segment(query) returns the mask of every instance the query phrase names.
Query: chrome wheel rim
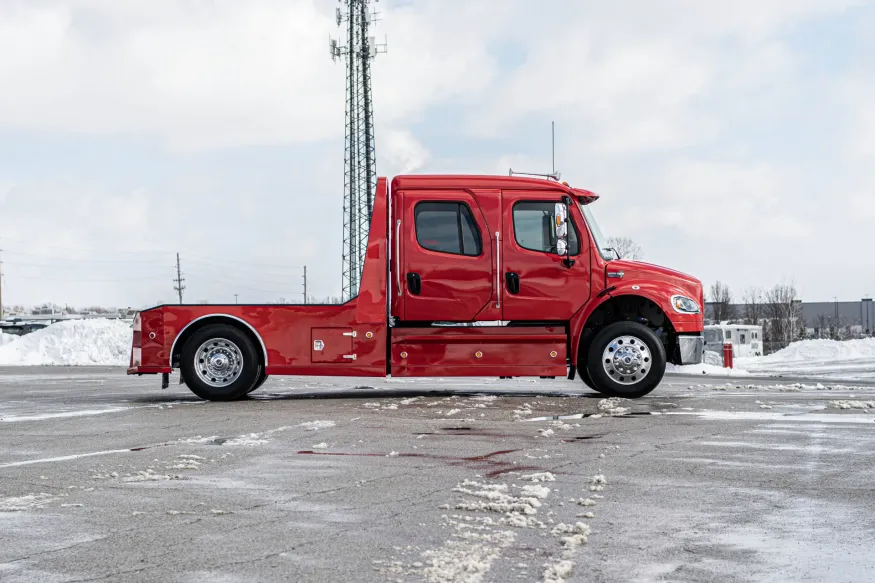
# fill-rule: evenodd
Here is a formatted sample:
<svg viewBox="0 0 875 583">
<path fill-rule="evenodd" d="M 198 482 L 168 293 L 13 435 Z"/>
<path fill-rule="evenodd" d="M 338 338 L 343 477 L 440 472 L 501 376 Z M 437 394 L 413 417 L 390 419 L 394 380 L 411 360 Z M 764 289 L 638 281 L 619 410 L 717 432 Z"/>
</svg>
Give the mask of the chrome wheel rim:
<svg viewBox="0 0 875 583">
<path fill-rule="evenodd" d="M 633 385 L 642 381 L 647 375 L 650 370 L 652 362 L 651 352 L 647 346 L 641 339 L 628 335 L 615 338 L 608 344 L 603 353 L 602 360 L 603 367 L 609 378 L 622 385 Z"/>
<path fill-rule="evenodd" d="M 211 387 L 222 388 L 229 386 L 239 378 L 242 372 L 243 362 L 242 352 L 236 344 L 226 339 L 212 339 L 203 343 L 195 353 L 194 362 L 195 371 L 200 380 Z"/>
</svg>

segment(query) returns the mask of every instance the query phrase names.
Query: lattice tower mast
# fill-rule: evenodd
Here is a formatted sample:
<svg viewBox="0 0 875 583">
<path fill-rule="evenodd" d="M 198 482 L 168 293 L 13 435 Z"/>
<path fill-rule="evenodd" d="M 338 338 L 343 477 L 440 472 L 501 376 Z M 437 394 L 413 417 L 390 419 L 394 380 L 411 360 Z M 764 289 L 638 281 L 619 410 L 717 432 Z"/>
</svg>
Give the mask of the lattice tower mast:
<svg viewBox="0 0 875 583">
<path fill-rule="evenodd" d="M 339 0 L 343 7 L 337 7 L 336 20 L 339 27 L 346 23 L 345 40 L 347 44 L 343 46 L 336 40 L 330 39 L 330 50 L 333 61 L 342 60 L 346 66 L 346 122 L 344 174 L 342 276 L 343 280 L 343 299 L 347 300 L 357 295 L 365 258 L 376 183 L 376 171 L 371 72 L 371 63 L 377 54 L 386 52 L 386 43 L 378 44 L 369 34 L 369 27 L 378 21 L 378 13 L 369 11 L 371 0 Z"/>
</svg>

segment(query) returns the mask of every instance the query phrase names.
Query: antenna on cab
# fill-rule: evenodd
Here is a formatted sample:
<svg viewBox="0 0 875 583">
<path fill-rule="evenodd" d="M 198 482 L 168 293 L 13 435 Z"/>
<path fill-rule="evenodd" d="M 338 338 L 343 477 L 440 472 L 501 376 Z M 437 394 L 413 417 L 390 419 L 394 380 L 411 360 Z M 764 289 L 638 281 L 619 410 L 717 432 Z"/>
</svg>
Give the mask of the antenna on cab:
<svg viewBox="0 0 875 583">
<path fill-rule="evenodd" d="M 534 176 L 552 179 L 558 182 L 561 177 L 561 173 L 556 171 L 555 164 L 555 122 L 551 122 L 551 138 L 552 160 L 552 173 L 541 173 L 519 172 L 509 169 L 509 176 L 519 175 Z"/>
</svg>

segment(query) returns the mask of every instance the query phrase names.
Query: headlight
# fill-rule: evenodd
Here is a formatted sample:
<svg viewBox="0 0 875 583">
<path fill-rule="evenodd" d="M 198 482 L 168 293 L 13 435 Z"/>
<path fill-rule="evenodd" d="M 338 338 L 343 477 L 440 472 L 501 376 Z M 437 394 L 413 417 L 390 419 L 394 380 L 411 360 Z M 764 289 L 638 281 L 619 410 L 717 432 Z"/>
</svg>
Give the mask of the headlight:
<svg viewBox="0 0 875 583">
<path fill-rule="evenodd" d="M 685 296 L 676 295 L 671 297 L 671 303 L 676 312 L 682 313 L 697 314 L 700 312 L 700 308 L 697 302 Z"/>
</svg>

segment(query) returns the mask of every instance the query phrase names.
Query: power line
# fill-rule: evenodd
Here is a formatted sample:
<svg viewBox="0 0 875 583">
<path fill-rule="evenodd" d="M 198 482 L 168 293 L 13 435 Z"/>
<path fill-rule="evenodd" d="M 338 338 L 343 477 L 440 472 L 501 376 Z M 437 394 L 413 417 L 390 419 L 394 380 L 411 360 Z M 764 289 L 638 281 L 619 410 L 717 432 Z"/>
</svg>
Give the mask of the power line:
<svg viewBox="0 0 875 583">
<path fill-rule="evenodd" d="M 152 280 L 165 280 L 166 273 L 158 275 L 142 276 L 128 276 L 117 278 L 111 278 L 85 279 L 72 275 L 68 277 L 64 277 L 58 278 L 54 277 L 34 276 L 20 275 L 16 274 L 15 279 L 19 279 L 33 281 L 47 281 L 62 282 L 83 283 L 119 283 L 137 280 L 137 281 Z"/>
<path fill-rule="evenodd" d="M 237 279 L 241 279 L 250 282 L 254 282 L 262 284 L 282 286 L 288 286 L 292 278 L 285 278 L 281 280 L 274 280 L 254 278 L 246 274 L 224 273 L 220 274 L 227 277 L 226 281 L 229 281 Z M 203 273 L 199 270 L 189 270 L 188 275 L 191 277 L 200 277 Z M 208 272 L 206 277 L 212 277 Z"/>
<path fill-rule="evenodd" d="M 174 289 L 178 294 L 179 299 L 179 303 L 182 304 L 183 296 L 183 291 L 187 288 L 183 285 L 185 280 L 182 277 L 180 258 L 179 252 L 176 255 L 176 264 L 177 276 L 174 280 L 175 285 Z"/>
</svg>

